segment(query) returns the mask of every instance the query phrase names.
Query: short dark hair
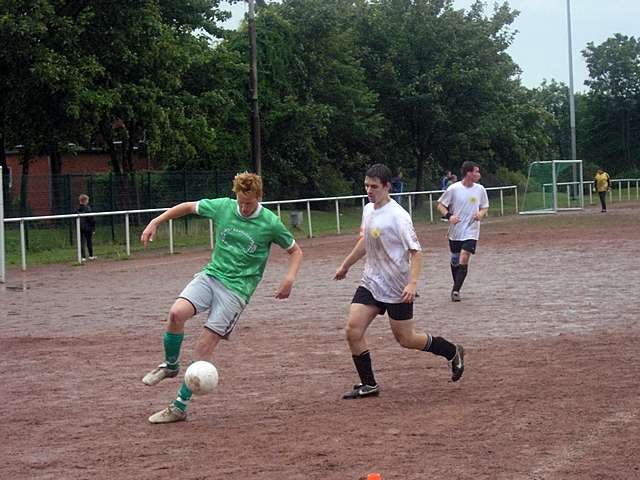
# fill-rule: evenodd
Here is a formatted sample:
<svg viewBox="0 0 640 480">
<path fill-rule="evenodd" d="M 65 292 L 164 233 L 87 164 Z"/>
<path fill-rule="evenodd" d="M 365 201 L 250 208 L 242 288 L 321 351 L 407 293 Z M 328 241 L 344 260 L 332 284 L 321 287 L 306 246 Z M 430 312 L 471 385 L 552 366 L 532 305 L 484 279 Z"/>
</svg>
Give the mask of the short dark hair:
<svg viewBox="0 0 640 480">
<path fill-rule="evenodd" d="M 392 176 L 391 171 L 386 165 L 380 163 L 370 166 L 367 170 L 365 176 L 372 178 L 378 178 L 383 185 L 389 184 Z"/>
<path fill-rule="evenodd" d="M 472 161 L 465 161 L 461 166 L 461 174 L 463 179 L 466 176 L 467 172 L 473 171 L 476 167 L 479 168 L 478 164 Z"/>
</svg>

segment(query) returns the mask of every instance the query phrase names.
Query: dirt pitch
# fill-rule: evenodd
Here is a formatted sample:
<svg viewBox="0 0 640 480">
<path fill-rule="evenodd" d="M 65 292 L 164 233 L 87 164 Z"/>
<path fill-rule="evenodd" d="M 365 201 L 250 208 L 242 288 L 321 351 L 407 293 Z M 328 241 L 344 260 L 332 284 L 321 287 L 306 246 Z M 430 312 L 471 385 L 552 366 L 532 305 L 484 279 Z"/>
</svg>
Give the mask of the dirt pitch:
<svg viewBox="0 0 640 480">
<path fill-rule="evenodd" d="M 489 218 L 484 224 L 478 253 L 473 259 L 460 304 L 449 302 L 450 277 L 444 224 L 417 227 L 426 252 L 416 316 L 421 328 L 466 345 L 467 367 L 463 380 L 453 385 L 446 362 L 427 353 L 403 350 L 395 343 L 382 316 L 371 326 L 369 338 L 382 395 L 378 398 L 343 402 L 341 395 L 356 379 L 342 330 L 348 306 L 362 268 L 357 265 L 345 282 L 333 282 L 332 274 L 355 240 L 349 235 L 301 241 L 306 258 L 292 299 L 282 302 L 271 297 L 285 268 L 285 253 L 274 251 L 264 279 L 230 341 L 222 344 L 215 357 L 222 379 L 216 394 L 192 401 L 188 422 L 154 427 L 146 418 L 174 398 L 179 383 L 173 378 L 151 389 L 140 382 L 142 375 L 162 359 L 161 340 L 165 315 L 176 294 L 207 259 L 208 251 L 200 250 L 173 255 L 139 256 L 128 261 L 98 261 L 82 267 L 54 266 L 8 272 L 8 284 L 0 287 L 1 318 L 0 347 L 3 416 L 0 479 L 177 479 L 354 480 L 378 471 L 385 480 L 462 479 L 640 479 L 640 369 L 638 312 L 640 207 L 615 205 L 606 216 L 595 211 L 542 217 Z M 200 317 L 189 323 L 183 353 L 188 358 L 201 327 Z"/>
</svg>

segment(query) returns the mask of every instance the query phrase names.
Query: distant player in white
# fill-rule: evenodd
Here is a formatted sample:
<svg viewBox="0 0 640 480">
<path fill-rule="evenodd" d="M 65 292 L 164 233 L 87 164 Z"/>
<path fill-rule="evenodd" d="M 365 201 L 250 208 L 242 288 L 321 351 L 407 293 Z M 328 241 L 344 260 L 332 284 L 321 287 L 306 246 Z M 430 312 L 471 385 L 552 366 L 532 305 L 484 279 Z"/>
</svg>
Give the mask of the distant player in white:
<svg viewBox="0 0 640 480">
<path fill-rule="evenodd" d="M 468 272 L 468 266 L 471 254 L 475 254 L 480 230 L 480 223 L 485 216 L 489 207 L 488 196 L 485 188 L 477 182 L 481 179 L 480 168 L 475 162 L 466 161 L 461 165 L 462 180 L 449 186 L 439 199 L 437 208 L 450 223 L 448 235 L 451 257 L 451 269 L 453 280 L 451 299 L 455 302 L 460 301 L 460 291 Z"/>
<path fill-rule="evenodd" d="M 385 165 L 375 164 L 366 171 L 365 187 L 370 202 L 364 207 L 359 240 L 352 251 L 345 259 L 335 273 L 335 280 L 344 280 L 351 266 L 367 255 L 362 279 L 351 303 L 346 330 L 346 335 L 354 363 L 361 382 L 343 396 L 346 400 L 378 395 L 380 390 L 373 373 L 370 354 L 365 337 L 365 332 L 376 316 L 388 313 L 390 326 L 395 338 L 402 347 L 430 352 L 444 357 L 451 362 L 453 382 L 459 380 L 464 370 L 464 349 L 442 338 L 416 331 L 413 316 L 413 303 L 416 296 L 417 283 L 422 264 L 421 246 L 418 240 L 409 214 L 389 196 L 391 172 Z"/>
</svg>

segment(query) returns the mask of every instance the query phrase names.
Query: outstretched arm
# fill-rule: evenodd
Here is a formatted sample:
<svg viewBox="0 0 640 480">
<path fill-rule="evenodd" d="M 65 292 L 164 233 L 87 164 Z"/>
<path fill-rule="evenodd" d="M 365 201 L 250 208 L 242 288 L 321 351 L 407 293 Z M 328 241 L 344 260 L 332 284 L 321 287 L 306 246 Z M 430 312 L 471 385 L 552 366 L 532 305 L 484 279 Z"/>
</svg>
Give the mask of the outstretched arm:
<svg viewBox="0 0 640 480">
<path fill-rule="evenodd" d="M 184 202 L 172 207 L 158 216 L 151 220 L 142 233 L 140 240 L 146 247 L 151 240 L 152 242 L 156 234 L 157 229 L 159 225 L 171 219 L 177 219 L 189 214 L 195 214 L 196 210 L 197 202 Z"/>
<path fill-rule="evenodd" d="M 303 254 L 301 249 L 296 242 L 291 248 L 286 251 L 289 253 L 289 261 L 288 270 L 282 282 L 275 295 L 275 298 L 280 299 L 285 299 L 289 297 L 303 258 Z"/>
<path fill-rule="evenodd" d="M 337 270 L 334 277 L 335 280 L 341 280 L 345 278 L 348 271 L 351 267 L 355 263 L 366 255 L 366 250 L 365 246 L 364 237 L 360 237 L 360 238 L 351 252 L 345 259 Z"/>
</svg>

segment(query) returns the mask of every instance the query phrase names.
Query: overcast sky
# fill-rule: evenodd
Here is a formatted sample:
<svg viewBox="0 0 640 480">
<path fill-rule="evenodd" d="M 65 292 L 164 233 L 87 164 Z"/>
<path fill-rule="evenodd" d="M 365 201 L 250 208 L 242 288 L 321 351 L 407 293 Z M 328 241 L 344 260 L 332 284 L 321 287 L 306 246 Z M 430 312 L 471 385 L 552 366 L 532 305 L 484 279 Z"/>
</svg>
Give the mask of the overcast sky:
<svg viewBox="0 0 640 480">
<path fill-rule="evenodd" d="M 521 12 L 512 26 L 518 32 L 509 53 L 522 70 L 521 80 L 528 87 L 536 87 L 545 79 L 553 79 L 569 84 L 569 78 L 566 0 L 508 0 L 509 6 Z M 581 52 L 589 41 L 597 45 L 617 33 L 636 37 L 640 36 L 640 0 L 571 0 L 573 39 L 574 85 L 577 92 L 585 90 L 584 82 L 588 77 L 588 71 Z M 246 12 L 246 2 L 229 7 L 234 14 L 229 26 L 235 27 Z M 454 5 L 459 8 L 467 8 L 474 0 L 455 0 Z M 489 9 L 493 10 L 494 1 L 488 1 Z"/>
</svg>

